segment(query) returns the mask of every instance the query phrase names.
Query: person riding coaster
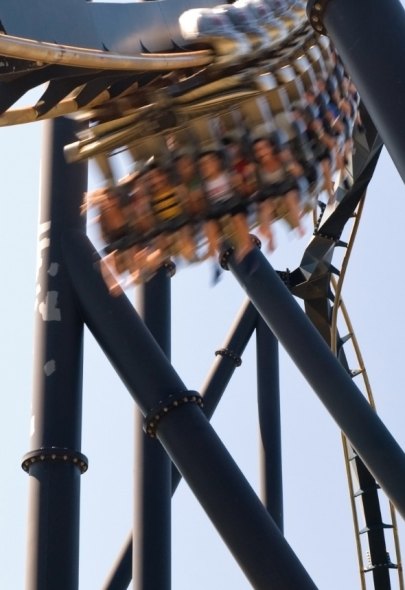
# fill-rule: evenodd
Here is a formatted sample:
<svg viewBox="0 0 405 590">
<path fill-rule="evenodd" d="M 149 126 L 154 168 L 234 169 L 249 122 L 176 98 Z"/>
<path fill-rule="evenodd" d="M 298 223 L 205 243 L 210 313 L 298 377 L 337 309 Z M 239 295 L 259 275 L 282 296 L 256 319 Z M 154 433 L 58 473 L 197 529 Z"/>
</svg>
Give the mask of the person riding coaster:
<svg viewBox="0 0 405 590">
<path fill-rule="evenodd" d="M 298 185 L 293 175 L 277 153 L 269 137 L 263 136 L 253 140 L 253 151 L 257 164 L 260 183 L 260 190 L 257 198 L 258 204 L 259 230 L 268 241 L 268 247 L 271 252 L 275 249 L 275 244 L 271 225 L 280 212 L 293 229 L 297 229 L 301 236 L 305 233 L 300 223 L 301 214 Z"/>
<path fill-rule="evenodd" d="M 200 152 L 198 159 L 200 173 L 202 178 L 202 182 L 207 201 L 207 212 L 204 226 L 209 246 L 209 255 L 213 256 L 222 246 L 224 242 L 229 241 L 235 248 L 235 255 L 238 261 L 242 260 L 253 247 L 249 234 L 249 227 L 247 223 L 247 203 L 242 201 L 242 195 L 237 191 L 242 182 L 240 176 L 225 167 L 220 151 L 211 147 Z"/>
<path fill-rule="evenodd" d="M 127 286 L 133 283 L 137 284 L 149 280 L 157 271 L 161 263 L 161 254 L 153 242 L 153 220 L 148 198 L 144 190 L 142 175 L 139 171 L 120 181 L 114 189 L 115 194 L 119 196 L 118 200 L 123 226 L 119 234 L 110 235 L 110 239 L 106 239 L 107 244 L 104 250 L 105 254 L 102 271 L 106 275 L 110 290 L 114 292 L 122 282 L 116 277 L 128 275 L 123 284 Z M 105 268 L 107 264 L 109 273 Z"/>
<path fill-rule="evenodd" d="M 196 245 L 190 228 L 187 207 L 187 193 L 181 185 L 175 186 L 163 165 L 155 161 L 148 164 L 145 173 L 146 188 L 155 223 L 155 239 L 157 247 L 160 251 L 175 256 L 181 256 L 190 262 L 194 260 Z"/>
<path fill-rule="evenodd" d="M 316 199 L 322 190 L 328 191 L 329 203 L 334 202 L 333 178 L 339 158 L 351 158 L 351 130 L 357 122 L 352 89 L 346 77 L 340 84 L 334 81 L 326 88 L 308 89 L 303 97 L 283 113 L 283 124 L 270 111 L 265 123 L 253 128 L 248 108 L 234 109 L 231 115 L 216 115 L 198 119 L 194 128 L 191 118 L 189 135 L 195 138 L 189 141 L 183 131 L 172 130 L 173 143 L 164 150 L 159 149 L 146 166 L 131 179 L 103 191 L 96 191 L 92 198 L 99 207 L 102 233 L 107 245 L 105 249 L 108 256 L 112 255 L 117 273 L 129 272 L 132 282 L 147 281 L 170 256 L 180 257 L 190 264 L 213 256 L 225 245 L 232 245 L 239 262 L 252 249 L 249 228 L 257 225 L 261 234 L 268 240 L 269 251 L 275 248 L 272 223 L 281 217 L 302 236 L 301 216 L 316 205 Z M 216 122 L 216 132 L 211 129 L 210 122 Z M 318 97 L 322 90 L 323 101 Z"/>
</svg>

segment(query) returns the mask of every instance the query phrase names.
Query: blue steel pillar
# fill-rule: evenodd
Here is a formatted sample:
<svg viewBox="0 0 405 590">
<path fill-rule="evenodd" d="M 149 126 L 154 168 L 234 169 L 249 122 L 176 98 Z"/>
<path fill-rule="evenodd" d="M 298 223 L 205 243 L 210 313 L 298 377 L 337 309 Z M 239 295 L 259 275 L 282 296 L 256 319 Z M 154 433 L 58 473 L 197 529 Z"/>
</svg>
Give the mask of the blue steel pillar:
<svg viewBox="0 0 405 590">
<path fill-rule="evenodd" d="M 135 505 L 132 558 L 133 568 L 133 587 L 137 590 L 171 590 L 171 527 L 172 463 L 166 452 L 157 439 L 151 439 L 143 432 L 143 417 L 136 408 L 135 426 L 137 442 L 137 454 L 135 466 Z M 161 268 L 155 277 L 141 288 L 138 305 L 139 312 L 149 330 L 169 360 L 171 353 L 171 302 L 170 279 L 167 268 Z"/>
<path fill-rule="evenodd" d="M 216 352 L 216 360 L 201 390 L 204 401 L 203 411 L 207 418 L 211 418 L 235 370 L 241 363 L 241 356 L 251 337 L 256 325 L 258 314 L 253 305 L 247 300 L 243 305 L 225 342 L 224 347 Z M 104 590 L 125 590 L 131 582 L 133 539 L 130 533 L 103 587 Z M 181 475 L 172 463 L 172 496 L 181 480 Z"/>
<path fill-rule="evenodd" d="M 403 180 L 405 181 L 405 91 L 405 48 L 404 44 L 405 32 L 405 9 L 399 0 L 309 0 L 307 9 L 310 22 L 316 30 L 327 34 L 337 49 L 363 100 Z"/>
<path fill-rule="evenodd" d="M 352 445 L 403 517 L 405 518 L 405 454 L 339 362 L 334 356 L 325 342 L 261 252 L 256 248 L 245 257 L 241 264 L 237 264 L 232 255 L 228 261 L 229 267 L 279 341 L 284 347 L 343 432 L 346 434 Z"/>
<path fill-rule="evenodd" d="M 249 300 L 246 300 L 241 308 L 232 328 L 222 348 L 215 352 L 217 358 L 201 389 L 201 394 L 204 399 L 204 413 L 210 420 L 236 368 L 240 366 L 242 362 L 241 357 L 251 337 L 256 326 L 258 315 L 256 310 Z"/>
<path fill-rule="evenodd" d="M 283 500 L 282 477 L 281 432 L 279 368 L 278 341 L 263 319 L 259 316 L 256 329 L 256 343 L 259 423 L 262 446 L 261 458 L 262 462 L 262 497 L 266 507 L 281 531 L 283 531 Z"/>
<path fill-rule="evenodd" d="M 61 249 L 61 235 L 66 228 L 85 229 L 85 219 L 80 214 L 80 203 L 87 186 L 87 165 L 66 165 L 62 147 L 73 139 L 74 123 L 66 118 L 45 124 L 45 141 L 42 164 L 42 188 L 39 227 L 39 262 L 36 307 L 36 332 L 34 362 L 34 386 L 32 407 L 30 452 L 24 457 L 23 467 L 30 475 L 29 492 L 28 552 L 26 575 L 26 590 L 77 590 L 79 567 L 79 510 L 81 473 L 87 469 L 87 462 L 81 452 L 83 322 L 77 307 L 70 280 L 66 272 Z"/>
</svg>

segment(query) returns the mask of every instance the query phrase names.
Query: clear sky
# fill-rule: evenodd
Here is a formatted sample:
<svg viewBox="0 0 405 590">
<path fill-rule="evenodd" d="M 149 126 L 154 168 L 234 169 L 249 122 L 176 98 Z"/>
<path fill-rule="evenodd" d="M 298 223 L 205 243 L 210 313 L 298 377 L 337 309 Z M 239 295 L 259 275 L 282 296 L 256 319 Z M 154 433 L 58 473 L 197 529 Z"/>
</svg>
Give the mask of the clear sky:
<svg viewBox="0 0 405 590">
<path fill-rule="evenodd" d="M 29 450 L 29 428 L 32 373 L 33 313 L 35 294 L 37 210 L 42 124 L 1 129 L 0 160 L 2 175 L 2 230 L 0 240 L 3 256 L 0 316 L 2 369 L 0 375 L 2 410 L 0 441 L 2 473 L 0 492 L 0 589 L 17 590 L 24 586 L 28 477 L 20 468 L 21 457 Z M 318 586 L 325 590 L 360 588 L 346 477 L 338 428 L 287 357 L 281 353 L 281 363 L 285 515 L 285 536 Z M 401 446 L 405 449 L 403 352 L 405 347 L 401 260 L 405 211 L 405 188 L 385 150 L 368 192 L 364 213 L 348 272 L 343 294 L 358 338 L 371 381 L 379 413 Z M 90 470 L 82 477 L 81 590 L 100 588 L 132 524 L 133 431 L 133 402 L 91 336 L 86 332 L 83 433 L 82 451 L 90 458 Z M 215 288 L 210 287 L 210 268 L 207 264 L 179 271 L 173 281 L 173 364 L 189 389 L 199 389 L 245 296 L 229 272 Z M 183 481 L 173 500 L 173 590 L 248 589 L 249 584 Z M 252 342 L 213 420 L 214 427 L 254 487 L 258 489 L 258 433 L 255 396 L 255 350 Z M 277 224 L 279 248 L 269 259 L 276 269 L 296 268 L 310 236 L 311 220 L 307 218 L 308 237 L 298 240 Z M 405 526 L 399 516 L 401 536 L 405 539 Z M 90 185 L 98 180 L 91 174 Z"/>
</svg>

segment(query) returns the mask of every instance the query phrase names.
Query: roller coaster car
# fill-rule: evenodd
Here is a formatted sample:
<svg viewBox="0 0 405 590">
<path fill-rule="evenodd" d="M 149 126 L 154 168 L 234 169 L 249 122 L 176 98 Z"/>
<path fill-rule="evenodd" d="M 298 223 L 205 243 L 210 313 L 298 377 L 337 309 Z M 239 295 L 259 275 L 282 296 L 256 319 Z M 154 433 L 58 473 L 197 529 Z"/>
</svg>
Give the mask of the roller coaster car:
<svg viewBox="0 0 405 590">
<path fill-rule="evenodd" d="M 251 228 L 258 224 L 269 238 L 273 219 L 283 216 L 294 228 L 300 228 L 299 216 L 291 217 L 291 210 L 277 193 L 288 194 L 286 186 L 279 182 L 272 186 L 258 182 L 257 164 L 251 156 L 253 131 L 264 125 L 279 167 L 292 183 L 302 212 L 313 209 L 320 190 L 326 189 L 332 199 L 332 177 L 342 149 L 343 124 L 339 119 L 348 109 L 348 85 L 340 61 L 327 40 L 314 34 L 304 16 L 304 3 L 278 0 L 238 0 L 234 4 L 200 8 L 190 7 L 175 19 L 167 4 L 163 5 L 174 47 L 191 49 L 190 53 L 157 55 L 146 51 L 133 57 L 86 47 L 63 47 L 63 52 L 46 40 L 38 44 L 26 39 L 0 38 L 0 50 L 21 52 L 4 60 L 4 76 L 10 76 L 10 98 L 4 99 L 3 109 L 24 90 L 31 79 L 23 77 L 31 69 L 58 63 L 57 70 L 45 69 L 54 78 L 35 107 L 23 112 L 5 112 L 0 121 L 11 122 L 80 110 L 79 119 L 88 126 L 78 134 L 78 141 L 65 149 L 69 162 L 95 157 L 105 178 L 107 187 L 89 198 L 89 203 L 98 206 L 101 232 L 108 254 L 144 248 L 157 259 L 172 254 L 174 240 L 162 240 L 162 235 L 176 233 L 156 222 L 156 205 L 151 195 L 151 180 L 144 171 L 132 180 L 136 199 L 128 185 L 116 183 L 109 160 L 117 151 L 127 150 L 139 168 L 148 158 L 163 161 L 176 188 L 182 184 L 176 176 L 175 159 L 181 148 L 192 149 L 194 157 L 209 144 L 229 158 L 223 139 L 235 131 L 244 137 L 239 147 L 247 161 L 246 169 L 235 175 L 235 162 L 226 161 L 223 174 L 242 179 L 228 207 L 222 203 L 217 245 L 229 240 L 237 250 L 246 237 L 249 227 L 236 229 L 237 209 L 244 208 Z M 198 246 L 206 238 L 197 225 L 206 225 L 212 203 L 200 201 L 199 224 L 189 191 L 185 199 L 186 221 L 183 225 Z M 335 120 L 317 121 L 315 115 L 309 116 L 310 105 L 306 103 L 306 91 L 313 90 L 335 102 Z M 97 21 L 110 7 L 93 4 L 79 5 L 88 20 L 91 14 Z M 134 11 L 143 12 L 146 23 L 157 4 L 120 7 L 119 14 Z M 262 204 L 273 199 L 268 228 L 259 220 Z M 201 258 L 191 256 L 184 237 L 175 250 L 188 261 Z M 298 102 L 304 102 L 306 110 L 294 119 L 292 107 Z M 114 38 L 105 20 L 98 20 L 106 37 Z M 12 11 L 7 1 L 6 19 L 13 31 Z M 201 194 L 206 194 L 205 180 L 200 178 Z M 18 59 L 36 54 L 37 61 Z M 20 74 L 24 83 L 12 85 Z M 316 89 L 317 80 L 325 83 L 323 88 Z M 127 268 L 133 268 L 125 254 Z M 110 47 L 119 42 L 116 35 Z M 100 39 L 92 46 L 100 47 Z M 49 60 L 42 63 L 40 55 Z M 213 47 L 214 54 L 205 51 Z M 338 98 L 343 106 L 339 111 Z"/>
<path fill-rule="evenodd" d="M 145 158 L 156 158 L 165 163 L 175 187 L 181 184 L 175 164 L 183 150 L 187 151 L 194 167 L 199 152 L 211 151 L 222 155 L 226 173 L 241 179 L 230 200 L 214 207 L 207 200 L 207 188 L 201 166 L 197 174 L 200 193 L 206 198 L 198 216 L 189 213 L 193 208 L 189 194 L 185 198 L 187 216 L 182 226 L 186 226 L 194 243 L 194 250 L 200 250 L 208 240 L 207 253 L 211 255 L 226 242 L 238 249 L 243 242 L 246 248 L 248 231 L 256 227 L 268 241 L 270 249 L 274 247 L 272 222 L 281 218 L 302 234 L 300 216 L 315 209 L 319 193 L 326 189 L 329 203 L 334 203 L 333 175 L 344 184 L 346 172 L 336 164 L 341 160 L 350 165 L 351 153 L 345 142 L 350 139 L 356 109 L 346 76 L 335 77 L 337 58 L 331 47 L 322 45 L 317 56 L 329 55 L 327 74 L 323 80 L 319 71 L 310 75 L 312 65 L 300 59 L 299 70 L 301 75 L 287 71 L 283 61 L 271 71 L 261 68 L 253 68 L 243 74 L 250 80 L 250 87 L 243 96 L 229 101 L 229 87 L 238 82 L 238 77 L 233 74 L 179 93 L 160 88 L 157 102 L 148 105 L 140 122 L 123 118 L 112 125 L 101 123 L 88 130 L 77 142 L 72 159 L 80 159 L 82 151 L 87 155 L 102 154 L 108 171 L 108 159 L 114 152 L 113 147 L 128 149 L 138 166 Z M 115 239 L 110 234 L 107 240 L 106 252 L 109 256 L 143 246 L 158 259 L 163 260 L 173 254 L 184 258 L 187 262 L 202 260 L 200 256 L 186 252 L 184 239 L 177 242 L 176 248 L 160 240 L 162 234 L 173 234 L 178 228 L 165 228 L 153 221 L 146 231 L 131 231 L 128 216 L 122 220 L 124 209 L 121 205 L 121 220 L 117 211 L 111 211 L 111 227 L 115 223 L 122 234 Z M 260 173 L 258 164 L 252 156 L 254 143 L 258 138 L 267 139 L 273 153 L 273 176 L 279 179 L 270 183 Z M 234 225 L 235 212 L 243 214 L 249 225 Z M 152 206 L 146 174 L 142 180 L 146 201 Z M 246 171 L 236 167 L 242 165 L 232 158 L 237 152 L 246 162 Z M 116 268 L 134 268 L 133 258 L 130 265 L 115 264 Z M 209 233 L 215 220 L 214 239 Z M 161 115 L 162 104 L 166 105 L 165 116 Z M 301 92 L 292 91 L 291 83 Z M 313 55 L 313 40 L 309 46 Z M 263 73 L 267 81 L 263 88 Z M 299 99 L 292 103 L 290 96 Z"/>
</svg>

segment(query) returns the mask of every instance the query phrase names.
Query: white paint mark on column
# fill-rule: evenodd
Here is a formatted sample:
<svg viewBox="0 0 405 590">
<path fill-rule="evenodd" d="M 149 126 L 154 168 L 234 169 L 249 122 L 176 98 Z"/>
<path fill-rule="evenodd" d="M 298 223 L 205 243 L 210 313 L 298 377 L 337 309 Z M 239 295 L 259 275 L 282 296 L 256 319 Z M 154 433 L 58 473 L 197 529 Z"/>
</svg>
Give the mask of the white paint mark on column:
<svg viewBox="0 0 405 590">
<path fill-rule="evenodd" d="M 50 238 L 45 235 L 50 230 L 51 226 L 51 221 L 47 221 L 39 225 L 38 235 L 37 258 L 37 281 L 35 305 L 35 309 L 36 311 L 39 303 L 38 296 L 41 291 L 41 286 L 39 282 L 39 276 L 40 270 L 43 264 L 43 250 L 49 248 L 50 244 Z"/>
<path fill-rule="evenodd" d="M 52 262 L 49 266 L 48 271 L 47 271 L 50 276 L 54 277 L 57 275 L 59 268 L 59 264 L 55 262 Z"/>
<path fill-rule="evenodd" d="M 47 377 L 48 377 L 53 374 L 56 370 L 56 364 L 55 360 L 52 359 L 52 360 L 46 362 L 44 366 L 44 372 Z"/>
<path fill-rule="evenodd" d="M 51 221 L 49 220 L 40 224 L 39 225 L 39 235 L 41 235 L 46 232 L 50 230 L 51 226 Z"/>
<path fill-rule="evenodd" d="M 40 240 L 38 244 L 37 265 L 37 271 L 39 272 L 40 268 L 42 267 L 43 259 L 42 255 L 42 251 L 50 247 L 50 239 L 45 237 L 41 239 Z"/>
<path fill-rule="evenodd" d="M 58 291 L 48 291 L 45 300 L 38 305 L 38 310 L 42 317 L 43 321 L 61 321 L 61 312 L 57 305 L 58 305 Z"/>
</svg>

